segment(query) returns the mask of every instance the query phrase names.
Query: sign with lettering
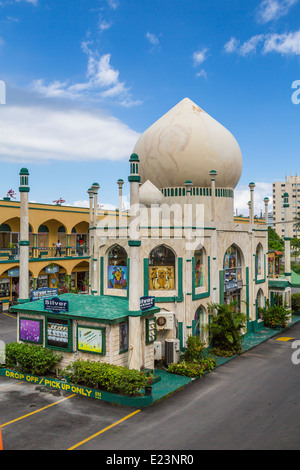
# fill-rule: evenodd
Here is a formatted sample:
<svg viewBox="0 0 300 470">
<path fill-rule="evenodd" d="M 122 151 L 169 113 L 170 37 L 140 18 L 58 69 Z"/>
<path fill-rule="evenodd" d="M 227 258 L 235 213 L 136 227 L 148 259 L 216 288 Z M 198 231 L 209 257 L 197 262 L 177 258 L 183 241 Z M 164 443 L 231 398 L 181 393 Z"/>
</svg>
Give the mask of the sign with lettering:
<svg viewBox="0 0 300 470">
<path fill-rule="evenodd" d="M 234 281 L 228 281 L 225 285 L 225 290 L 226 292 L 230 291 L 234 291 L 238 289 L 238 282 Z"/>
<path fill-rule="evenodd" d="M 140 298 L 140 309 L 143 311 L 145 311 L 155 306 L 155 296 L 145 296 Z"/>
<path fill-rule="evenodd" d="M 58 289 L 56 288 L 42 287 L 35 290 L 33 290 L 30 295 L 31 297 L 31 301 L 33 301 L 41 299 L 48 297 L 53 297 L 54 295 L 58 295 Z"/>
<path fill-rule="evenodd" d="M 44 299 L 44 310 L 49 310 L 55 313 L 67 313 L 69 310 L 69 302 L 67 301 L 60 300 L 59 298 L 55 297 L 51 299 Z"/>
</svg>

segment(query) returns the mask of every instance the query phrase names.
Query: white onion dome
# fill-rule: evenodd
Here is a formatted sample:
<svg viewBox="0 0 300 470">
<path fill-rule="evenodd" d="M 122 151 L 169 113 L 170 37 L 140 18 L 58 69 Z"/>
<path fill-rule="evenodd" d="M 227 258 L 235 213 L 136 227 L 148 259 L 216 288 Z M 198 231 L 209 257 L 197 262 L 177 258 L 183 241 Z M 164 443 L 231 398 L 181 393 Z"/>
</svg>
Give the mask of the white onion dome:
<svg viewBox="0 0 300 470">
<path fill-rule="evenodd" d="M 210 173 L 212 169 L 217 172 L 216 187 L 230 188 L 234 189 L 238 183 L 242 172 L 242 157 L 240 147 L 231 133 L 223 126 L 189 99 L 185 98 L 146 130 L 139 138 L 132 153 L 138 154 L 140 160 L 139 171 L 142 183 L 150 180 L 156 187 L 161 188 L 183 186 L 186 180 L 191 180 L 194 186 L 203 187 L 209 187 L 211 183 Z"/>
</svg>

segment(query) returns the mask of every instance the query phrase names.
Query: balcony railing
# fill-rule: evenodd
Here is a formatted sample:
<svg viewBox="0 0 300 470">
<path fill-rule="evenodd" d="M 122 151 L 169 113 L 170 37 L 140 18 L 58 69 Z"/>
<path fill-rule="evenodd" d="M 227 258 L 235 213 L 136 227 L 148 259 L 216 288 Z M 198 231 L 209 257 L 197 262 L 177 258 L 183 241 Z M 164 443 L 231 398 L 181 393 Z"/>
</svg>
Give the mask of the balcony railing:
<svg viewBox="0 0 300 470">
<path fill-rule="evenodd" d="M 77 247 L 69 246 L 61 247 L 60 251 L 55 248 L 57 247 L 29 247 L 29 259 L 43 259 L 56 258 L 85 257 L 89 256 L 89 249 L 87 245 Z M 10 249 L 8 248 L 0 248 L 0 261 L 19 261 L 20 255 L 19 248 Z"/>
</svg>

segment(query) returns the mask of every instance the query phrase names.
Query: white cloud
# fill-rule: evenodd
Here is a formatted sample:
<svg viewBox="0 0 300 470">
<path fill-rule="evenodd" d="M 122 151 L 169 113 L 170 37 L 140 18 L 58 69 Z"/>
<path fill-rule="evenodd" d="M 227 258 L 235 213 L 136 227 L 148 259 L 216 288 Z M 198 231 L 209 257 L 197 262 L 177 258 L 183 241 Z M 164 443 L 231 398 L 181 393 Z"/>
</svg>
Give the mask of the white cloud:
<svg viewBox="0 0 300 470">
<path fill-rule="evenodd" d="M 290 10 L 299 0 L 263 0 L 259 8 L 257 16 L 259 22 L 266 23 L 277 19 L 288 14 Z"/>
<path fill-rule="evenodd" d="M 119 4 L 117 0 L 107 0 L 108 5 L 113 9 L 116 10 L 118 6 L 118 4 Z"/>
<path fill-rule="evenodd" d="M 197 51 L 193 53 L 193 61 L 195 66 L 196 66 L 202 63 L 206 60 L 207 56 L 208 49 L 204 48 L 201 50 Z"/>
<path fill-rule="evenodd" d="M 207 79 L 207 72 L 203 69 L 201 70 L 200 71 L 196 73 L 196 77 L 198 78 L 202 77 L 206 79 Z"/>
<path fill-rule="evenodd" d="M 146 37 L 153 46 L 155 46 L 159 45 L 159 40 L 157 36 L 155 34 L 147 32 L 146 35 Z"/>
<path fill-rule="evenodd" d="M 272 183 L 261 182 L 257 182 L 254 191 L 254 215 L 260 216 L 261 211 L 264 217 L 265 206 L 263 201 L 266 196 L 270 199 L 268 209 L 270 212 L 272 209 Z M 248 186 L 243 185 L 239 185 L 234 192 L 234 203 L 235 211 L 245 216 L 249 216 L 249 211 L 248 202 L 250 199 L 250 190 Z"/>
<path fill-rule="evenodd" d="M 112 23 L 109 23 L 105 20 L 100 20 L 99 23 L 99 32 L 102 33 L 104 31 L 109 29 L 112 25 Z"/>
<path fill-rule="evenodd" d="M 0 161 L 27 162 L 43 163 L 51 160 L 78 161 L 92 161 L 106 159 L 115 161 L 128 158 L 138 138 L 139 134 L 117 119 L 104 113 L 81 110 L 63 109 L 55 109 L 44 106 L 7 106 L 0 107 Z"/>
<path fill-rule="evenodd" d="M 299 31 L 280 34 L 272 33 L 274 34 L 267 34 L 255 35 L 240 45 L 240 42 L 234 38 L 232 38 L 223 46 L 228 53 L 236 53 L 242 56 L 246 56 L 257 51 L 257 47 L 261 44 L 261 53 L 266 54 L 272 52 L 276 52 L 285 55 L 300 55 L 300 29 Z"/>
<path fill-rule="evenodd" d="M 239 45 L 239 41 L 233 37 L 225 44 L 224 48 L 227 53 L 232 53 L 236 51 Z"/>
<path fill-rule="evenodd" d="M 124 82 L 119 82 L 119 71 L 111 65 L 111 54 L 105 54 L 99 57 L 98 53 L 91 50 L 90 46 L 90 42 L 86 41 L 82 43 L 82 50 L 88 57 L 86 76 L 86 80 L 80 83 L 73 83 L 69 80 L 63 81 L 56 80 L 49 84 L 45 84 L 43 79 L 39 79 L 34 81 L 30 84 L 30 88 L 34 91 L 46 97 L 51 98 L 85 99 L 102 100 L 108 98 L 112 98 L 117 99 L 119 104 L 126 107 L 135 106 L 142 103 L 141 101 L 132 99 L 130 92 L 130 88 L 126 87 Z"/>
</svg>

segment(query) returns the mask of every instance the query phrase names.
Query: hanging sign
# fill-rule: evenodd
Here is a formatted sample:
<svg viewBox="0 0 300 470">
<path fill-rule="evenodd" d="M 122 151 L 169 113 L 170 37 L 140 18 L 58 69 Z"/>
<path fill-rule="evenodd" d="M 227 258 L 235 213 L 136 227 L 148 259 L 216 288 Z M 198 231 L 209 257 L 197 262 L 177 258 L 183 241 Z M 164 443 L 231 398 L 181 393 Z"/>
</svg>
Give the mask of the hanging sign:
<svg viewBox="0 0 300 470">
<path fill-rule="evenodd" d="M 69 302 L 67 301 L 60 300 L 59 298 L 55 297 L 51 299 L 44 299 L 44 310 L 49 310 L 55 313 L 67 313 L 69 310 Z"/>
<path fill-rule="evenodd" d="M 228 281 L 225 285 L 225 290 L 226 292 L 230 291 L 234 291 L 238 289 L 238 282 L 234 281 Z"/>
<path fill-rule="evenodd" d="M 143 311 L 145 311 L 155 306 L 155 296 L 145 296 L 140 298 L 140 309 Z"/>
</svg>

